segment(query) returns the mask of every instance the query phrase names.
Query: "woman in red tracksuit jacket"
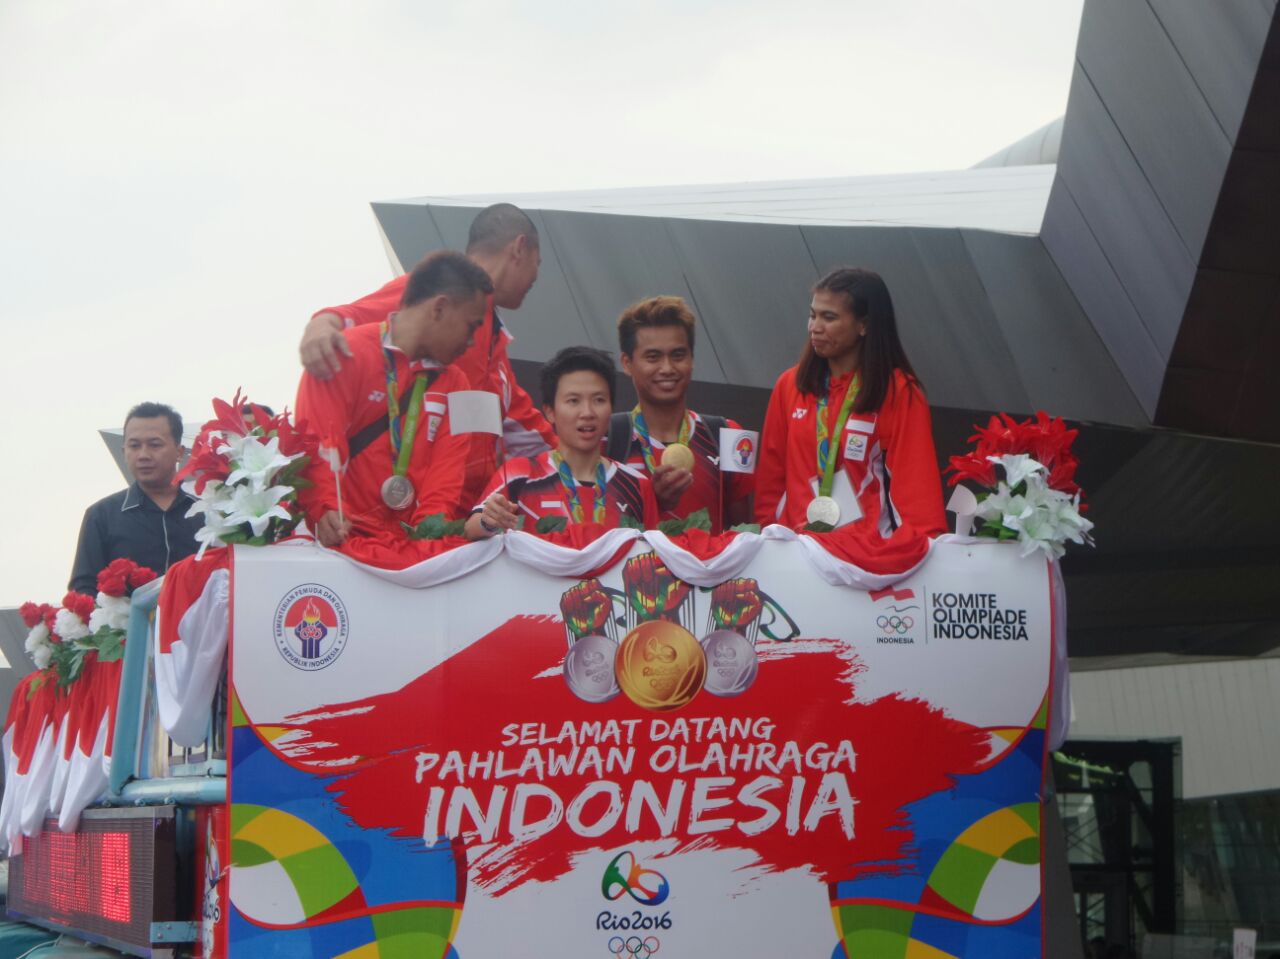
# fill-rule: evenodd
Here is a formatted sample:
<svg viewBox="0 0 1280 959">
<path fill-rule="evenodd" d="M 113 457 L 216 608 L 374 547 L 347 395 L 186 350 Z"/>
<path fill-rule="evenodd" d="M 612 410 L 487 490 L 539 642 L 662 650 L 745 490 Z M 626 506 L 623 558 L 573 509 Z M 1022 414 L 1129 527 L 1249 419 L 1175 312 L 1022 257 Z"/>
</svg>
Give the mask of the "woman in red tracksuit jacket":
<svg viewBox="0 0 1280 959">
<path fill-rule="evenodd" d="M 779 523 L 798 530 L 815 521 L 864 533 L 874 530 L 886 538 L 903 525 L 930 536 L 946 531 L 940 477 L 932 436 L 930 413 L 922 389 L 899 340 L 892 300 L 880 275 L 864 269 L 839 268 L 822 278 L 813 289 L 808 322 L 808 338 L 799 362 L 778 378 L 766 414 L 756 476 L 755 516 L 760 524 Z"/>
</svg>

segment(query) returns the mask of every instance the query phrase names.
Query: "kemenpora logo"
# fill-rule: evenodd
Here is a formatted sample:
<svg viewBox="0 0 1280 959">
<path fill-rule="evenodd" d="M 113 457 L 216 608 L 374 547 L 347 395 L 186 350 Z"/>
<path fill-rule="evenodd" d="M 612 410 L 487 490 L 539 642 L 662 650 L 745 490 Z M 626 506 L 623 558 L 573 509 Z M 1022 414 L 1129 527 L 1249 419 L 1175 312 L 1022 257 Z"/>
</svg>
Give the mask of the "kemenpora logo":
<svg viewBox="0 0 1280 959">
<path fill-rule="evenodd" d="M 283 658 L 291 665 L 300 670 L 313 671 L 325 668 L 336 660 L 346 645 L 349 627 L 346 609 L 341 600 L 332 590 L 320 584 L 311 583 L 301 585 L 289 591 L 277 606 L 273 621 L 273 634 L 276 645 Z"/>
</svg>

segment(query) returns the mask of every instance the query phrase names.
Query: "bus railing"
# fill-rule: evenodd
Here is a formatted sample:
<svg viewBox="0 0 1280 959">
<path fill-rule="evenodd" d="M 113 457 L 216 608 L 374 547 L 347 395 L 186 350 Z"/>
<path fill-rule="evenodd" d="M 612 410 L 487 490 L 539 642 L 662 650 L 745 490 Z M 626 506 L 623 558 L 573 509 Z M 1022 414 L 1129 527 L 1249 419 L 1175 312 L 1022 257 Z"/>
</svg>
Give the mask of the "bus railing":
<svg viewBox="0 0 1280 959">
<path fill-rule="evenodd" d="M 188 749 L 172 742 L 160 725 L 156 700 L 153 657 L 155 612 L 163 578 L 138 589 L 133 595 L 122 668 L 106 805 L 153 805 L 173 803 L 193 805 L 217 805 L 226 801 L 226 714 L 227 692 L 225 671 L 215 693 L 210 722 L 203 745 Z"/>
</svg>

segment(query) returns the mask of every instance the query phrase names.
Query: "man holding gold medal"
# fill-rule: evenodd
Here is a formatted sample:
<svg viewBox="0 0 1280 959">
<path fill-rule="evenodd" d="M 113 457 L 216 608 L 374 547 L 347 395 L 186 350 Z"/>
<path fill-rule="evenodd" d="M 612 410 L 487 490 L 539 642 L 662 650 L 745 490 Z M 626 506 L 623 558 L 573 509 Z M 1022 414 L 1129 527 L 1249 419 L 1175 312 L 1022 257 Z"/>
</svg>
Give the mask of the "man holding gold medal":
<svg viewBox="0 0 1280 959">
<path fill-rule="evenodd" d="M 752 473 L 722 470 L 724 433 L 732 430 L 734 437 L 743 432 L 737 422 L 714 416 L 702 416 L 688 408 L 686 400 L 694 365 L 695 317 L 683 299 L 673 296 L 656 296 L 641 301 L 628 308 L 618 320 L 619 348 L 623 370 L 632 378 L 639 402 L 633 410 L 614 414 L 610 421 L 607 455 L 649 475 L 664 518 L 684 518 L 701 509 L 708 510 L 713 534 L 751 519 L 750 499 L 753 483 Z"/>
<path fill-rule="evenodd" d="M 470 386 L 462 373 L 450 366 L 469 348 L 486 315 L 486 301 L 494 286 L 485 270 L 459 252 L 440 251 L 425 257 L 408 276 L 399 308 L 380 323 L 346 329 L 343 334 L 350 356 L 338 372 L 324 381 L 305 371 L 298 387 L 296 415 L 332 452 L 335 462 L 312 461 L 303 475 L 312 485 L 298 494 L 311 530 L 323 546 L 338 546 L 350 535 L 403 534 L 401 522 L 412 524 L 438 512 L 451 518 L 458 513 L 470 435 L 454 435 L 448 426 L 447 393 Z"/>
</svg>

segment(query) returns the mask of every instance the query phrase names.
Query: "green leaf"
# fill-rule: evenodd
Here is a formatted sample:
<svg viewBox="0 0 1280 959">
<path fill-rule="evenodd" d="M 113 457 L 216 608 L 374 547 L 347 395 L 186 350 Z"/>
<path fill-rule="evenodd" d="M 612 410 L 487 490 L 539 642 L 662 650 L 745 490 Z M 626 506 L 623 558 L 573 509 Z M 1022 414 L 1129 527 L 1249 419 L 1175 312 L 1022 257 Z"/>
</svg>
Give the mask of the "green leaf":
<svg viewBox="0 0 1280 959">
<path fill-rule="evenodd" d="M 730 528 L 729 532 L 740 533 L 752 533 L 759 534 L 762 529 L 761 525 L 756 523 L 740 523 Z"/>
<path fill-rule="evenodd" d="M 677 536 L 684 532 L 686 527 L 686 521 L 679 518 L 671 518 L 659 522 L 658 527 L 658 531 L 668 536 Z"/>
<path fill-rule="evenodd" d="M 619 528 L 635 529 L 643 531 L 645 527 L 642 521 L 638 518 L 628 514 L 622 514 L 619 518 Z"/>
<path fill-rule="evenodd" d="M 535 527 L 537 533 L 544 534 L 560 532 L 566 529 L 567 525 L 567 518 L 563 516 L 544 516 L 537 520 Z"/>
<path fill-rule="evenodd" d="M 104 629 L 97 634 L 100 639 L 97 647 L 98 651 L 98 658 L 100 662 L 113 662 L 122 658 L 125 646 L 125 637 L 120 631 L 108 631 Z"/>
<path fill-rule="evenodd" d="M 686 523 L 685 530 L 695 529 L 710 532 L 712 528 L 711 520 L 708 509 L 704 508 L 691 513 L 686 519 Z"/>
<path fill-rule="evenodd" d="M 833 531 L 836 528 L 831 524 L 819 521 L 807 523 L 803 530 L 810 532 L 817 532 L 824 533 Z"/>
<path fill-rule="evenodd" d="M 450 536 L 462 535 L 462 531 L 465 525 L 465 520 L 448 520 L 444 513 L 436 513 L 423 518 L 416 527 L 412 527 L 405 523 L 401 525 L 407 530 L 410 539 L 421 540 L 437 540 Z"/>
</svg>

